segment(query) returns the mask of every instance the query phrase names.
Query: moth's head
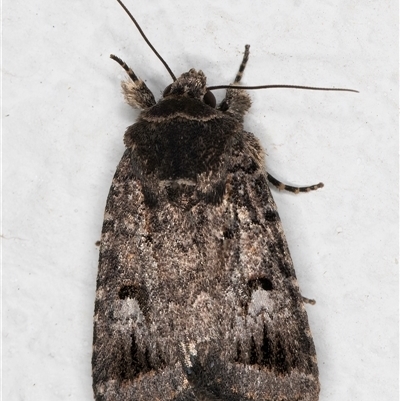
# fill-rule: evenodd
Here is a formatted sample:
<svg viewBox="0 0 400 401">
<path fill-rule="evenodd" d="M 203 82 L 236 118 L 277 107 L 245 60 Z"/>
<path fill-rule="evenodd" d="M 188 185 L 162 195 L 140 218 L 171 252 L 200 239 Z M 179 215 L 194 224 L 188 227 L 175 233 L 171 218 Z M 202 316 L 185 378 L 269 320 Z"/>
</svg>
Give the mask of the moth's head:
<svg viewBox="0 0 400 401">
<path fill-rule="evenodd" d="M 206 76 L 201 70 L 197 71 L 194 69 L 190 69 L 189 71 L 183 74 L 179 77 L 171 84 L 166 87 L 163 93 L 164 98 L 171 96 L 180 96 L 193 98 L 202 101 L 215 109 L 216 104 L 216 100 L 213 94 L 207 89 L 206 84 Z"/>
</svg>

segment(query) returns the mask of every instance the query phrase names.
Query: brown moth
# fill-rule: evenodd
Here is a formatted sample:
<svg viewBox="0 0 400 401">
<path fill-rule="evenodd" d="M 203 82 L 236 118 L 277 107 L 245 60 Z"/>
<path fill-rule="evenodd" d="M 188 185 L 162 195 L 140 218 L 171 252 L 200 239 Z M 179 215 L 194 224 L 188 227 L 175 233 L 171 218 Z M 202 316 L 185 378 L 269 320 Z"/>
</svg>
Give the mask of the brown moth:
<svg viewBox="0 0 400 401">
<path fill-rule="evenodd" d="M 131 79 L 121 84 L 125 99 L 131 106 L 142 110 L 136 123 L 128 128 L 124 137 L 126 149 L 113 179 L 106 206 L 101 239 L 94 322 L 93 365 L 93 387 L 96 401 L 162 400 L 166 401 L 203 400 L 266 400 L 317 401 L 320 388 L 316 355 L 304 303 L 313 303 L 301 295 L 282 226 L 268 182 L 293 192 L 319 189 L 323 184 L 299 188 L 285 186 L 268 174 L 264 164 L 264 152 L 257 138 L 243 129 L 243 118 L 251 104 L 250 97 L 239 84 L 249 56 L 249 46 L 246 46 L 243 60 L 233 84 L 227 88 L 225 99 L 217 106 L 210 90 L 223 87 L 207 87 L 204 72 L 192 69 L 176 78 L 167 65 L 173 81 L 164 91 L 162 99 L 157 102 L 145 83 L 118 57 L 111 55 L 127 72 Z M 134 19 L 122 3 L 118 0 L 136 24 Z"/>
</svg>

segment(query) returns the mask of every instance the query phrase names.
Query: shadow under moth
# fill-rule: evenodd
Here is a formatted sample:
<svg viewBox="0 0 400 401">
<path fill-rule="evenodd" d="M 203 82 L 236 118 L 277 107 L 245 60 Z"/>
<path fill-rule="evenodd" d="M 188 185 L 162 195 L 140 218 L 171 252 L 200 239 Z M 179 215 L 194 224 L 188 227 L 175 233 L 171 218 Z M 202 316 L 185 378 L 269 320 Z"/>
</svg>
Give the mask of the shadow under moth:
<svg viewBox="0 0 400 401">
<path fill-rule="evenodd" d="M 173 81 L 164 91 L 162 99 L 157 102 L 145 83 L 118 57 L 111 55 L 127 72 L 129 80 L 121 84 L 127 104 L 142 110 L 136 122 L 126 130 L 124 138 L 126 149 L 113 179 L 106 206 L 101 239 L 94 320 L 93 367 L 93 387 L 96 401 L 144 401 L 227 400 L 318 401 L 319 387 L 317 360 L 304 303 L 313 303 L 301 295 L 280 219 L 268 183 L 293 192 L 319 189 L 323 184 L 299 188 L 283 185 L 265 171 L 263 150 L 256 136 L 243 130 L 243 118 L 252 103 L 245 89 L 255 89 L 239 85 L 249 54 L 248 45 L 233 85 L 208 87 L 203 72 L 192 69 L 177 78 L 149 42 L 139 27 L 141 34 L 169 71 Z M 226 88 L 226 98 L 217 106 L 211 90 Z M 260 87 L 284 87 L 331 90 L 343 89 L 272 85 Z M 123 4 L 118 0 L 136 25 L 136 21 Z"/>
</svg>

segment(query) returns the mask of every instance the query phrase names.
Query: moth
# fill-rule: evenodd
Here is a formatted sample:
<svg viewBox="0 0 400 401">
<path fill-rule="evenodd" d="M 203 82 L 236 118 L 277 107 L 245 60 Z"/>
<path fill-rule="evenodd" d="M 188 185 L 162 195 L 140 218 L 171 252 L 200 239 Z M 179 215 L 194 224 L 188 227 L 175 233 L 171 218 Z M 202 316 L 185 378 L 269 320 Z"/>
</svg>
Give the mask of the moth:
<svg viewBox="0 0 400 401">
<path fill-rule="evenodd" d="M 209 87 L 202 71 L 191 69 L 177 78 L 158 54 L 173 79 L 157 103 L 149 89 L 121 59 L 111 55 L 127 72 L 129 79 L 121 84 L 127 104 L 142 111 L 136 122 L 126 130 L 124 138 L 126 149 L 114 176 L 107 201 L 101 238 L 94 321 L 93 365 L 93 388 L 96 401 L 162 400 L 167 401 L 202 400 L 267 400 L 316 401 L 320 390 L 316 353 L 304 304 L 311 301 L 301 295 L 291 257 L 269 183 L 293 192 L 308 191 L 320 188 L 322 184 L 299 188 L 284 185 L 267 173 L 264 163 L 264 152 L 257 138 L 243 129 L 243 119 L 251 104 L 249 94 L 239 84 L 249 56 L 248 45 L 233 85 Z M 211 90 L 226 88 L 226 98 L 217 106 Z M 136 25 L 136 21 L 123 4 L 118 0 Z M 145 40 L 152 46 L 139 28 Z"/>
</svg>

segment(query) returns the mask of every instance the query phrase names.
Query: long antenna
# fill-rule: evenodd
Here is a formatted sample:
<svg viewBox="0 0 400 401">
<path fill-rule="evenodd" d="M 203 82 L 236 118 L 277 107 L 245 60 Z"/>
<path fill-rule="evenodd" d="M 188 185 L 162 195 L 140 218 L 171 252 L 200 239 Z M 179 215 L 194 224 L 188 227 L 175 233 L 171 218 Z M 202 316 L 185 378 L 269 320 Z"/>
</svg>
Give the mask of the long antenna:
<svg viewBox="0 0 400 401">
<path fill-rule="evenodd" d="M 174 81 L 176 81 L 176 78 L 172 71 L 168 65 L 158 52 L 156 50 L 147 38 L 143 31 L 138 23 L 127 8 L 122 2 L 121 0 L 117 0 L 117 1 L 122 7 L 131 19 L 139 31 L 142 37 L 166 68 L 173 80 Z"/>
<path fill-rule="evenodd" d="M 330 91 L 342 91 L 359 93 L 359 91 L 351 89 L 337 88 L 312 87 L 308 86 L 290 85 L 283 85 L 278 84 L 274 85 L 267 85 L 251 86 L 229 85 L 220 85 L 207 87 L 208 90 L 225 89 L 243 89 L 247 90 L 260 89 L 282 88 L 299 89 L 311 90 Z"/>
</svg>

